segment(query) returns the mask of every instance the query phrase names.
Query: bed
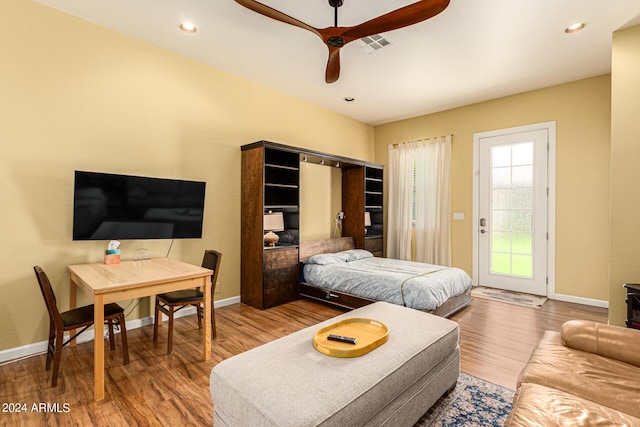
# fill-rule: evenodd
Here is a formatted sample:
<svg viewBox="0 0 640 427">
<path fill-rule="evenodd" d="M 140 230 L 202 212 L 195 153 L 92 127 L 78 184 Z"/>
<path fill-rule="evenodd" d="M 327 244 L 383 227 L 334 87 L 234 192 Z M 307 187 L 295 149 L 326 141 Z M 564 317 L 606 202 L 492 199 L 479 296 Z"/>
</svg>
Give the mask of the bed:
<svg viewBox="0 0 640 427">
<path fill-rule="evenodd" d="M 374 257 L 369 251 L 354 248 L 353 238 L 340 238 L 300 243 L 300 259 L 302 263 L 300 295 L 307 298 L 318 300 L 346 308 L 356 308 L 378 301 L 384 301 L 432 313 L 446 318 L 471 302 L 470 291 L 473 282 L 466 272 L 460 269 L 415 262 Z"/>
</svg>

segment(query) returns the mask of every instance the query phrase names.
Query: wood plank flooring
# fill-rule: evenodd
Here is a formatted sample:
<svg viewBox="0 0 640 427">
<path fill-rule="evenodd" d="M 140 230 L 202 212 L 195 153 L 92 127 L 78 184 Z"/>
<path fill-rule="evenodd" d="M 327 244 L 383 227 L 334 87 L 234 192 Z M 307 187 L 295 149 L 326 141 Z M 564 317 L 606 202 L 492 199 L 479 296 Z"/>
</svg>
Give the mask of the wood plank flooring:
<svg viewBox="0 0 640 427">
<path fill-rule="evenodd" d="M 107 425 L 111 426 L 128 425 L 153 426 L 158 425 L 211 425 L 213 408 L 209 392 L 209 375 L 213 366 L 226 358 L 341 314 L 340 310 L 306 300 L 301 300 L 263 311 L 239 304 L 216 309 L 218 336 L 212 343 L 212 359 L 207 362 L 201 361 L 201 335 L 194 315 L 176 319 L 173 355 L 166 356 L 166 325 L 161 329 L 158 345 L 154 347 L 152 340 L 153 326 L 128 331 L 130 364 L 123 365 L 119 338 L 116 351 L 107 351 L 105 360 L 106 372 L 106 394 L 104 402 L 93 401 L 93 346 L 91 342 L 64 349 L 58 386 L 50 388 L 50 372 L 45 371 L 45 354 L 0 366 L 0 411 L 10 409 L 8 404 L 18 404 L 26 410 L 19 412 L 0 412 L 0 425 L 24 426 L 43 425 Z M 540 311 L 492 301 L 478 299 L 451 318 L 461 326 L 461 367 L 463 371 L 513 389 L 518 375 L 545 330 L 558 330 L 564 321 L 571 319 L 587 319 L 606 323 L 608 310 L 557 301 L 548 301 Z M 42 410 L 41 403 L 48 404 L 48 410 Z"/>
</svg>

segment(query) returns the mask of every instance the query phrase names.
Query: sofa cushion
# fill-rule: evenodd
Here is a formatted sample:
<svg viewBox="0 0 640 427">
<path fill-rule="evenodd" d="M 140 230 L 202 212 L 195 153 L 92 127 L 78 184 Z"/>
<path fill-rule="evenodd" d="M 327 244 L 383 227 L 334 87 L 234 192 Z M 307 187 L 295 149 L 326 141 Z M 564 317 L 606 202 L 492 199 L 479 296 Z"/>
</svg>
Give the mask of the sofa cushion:
<svg viewBox="0 0 640 427">
<path fill-rule="evenodd" d="M 521 373 L 518 380 L 518 386 L 527 383 L 533 383 L 557 389 L 625 413 L 640 419 L 640 368 L 617 360 L 578 350 L 563 345 L 560 333 L 551 331 L 547 331 L 539 344 L 532 354 L 530 360 Z"/>
<path fill-rule="evenodd" d="M 525 426 L 529 427 L 556 426 L 636 426 L 640 425 L 640 419 L 607 407 L 553 388 L 527 382 L 519 387 L 514 398 L 512 410 L 505 426 Z"/>
<path fill-rule="evenodd" d="M 569 347 L 579 350 L 596 354 L 631 364 L 640 367 L 640 330 L 636 330 L 627 328 L 589 321 L 579 320 L 566 321 L 562 327 L 561 334 L 563 344 Z"/>
</svg>

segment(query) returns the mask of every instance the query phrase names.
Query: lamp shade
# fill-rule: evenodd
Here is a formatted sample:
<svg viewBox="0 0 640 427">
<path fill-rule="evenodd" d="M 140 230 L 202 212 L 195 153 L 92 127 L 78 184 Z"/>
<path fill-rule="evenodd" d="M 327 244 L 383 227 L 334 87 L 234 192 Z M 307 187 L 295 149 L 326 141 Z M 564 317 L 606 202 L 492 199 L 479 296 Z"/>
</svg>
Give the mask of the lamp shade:
<svg viewBox="0 0 640 427">
<path fill-rule="evenodd" d="M 283 212 L 273 212 L 275 213 L 264 214 L 263 227 L 265 231 L 284 231 L 284 227 Z"/>
<path fill-rule="evenodd" d="M 371 220 L 370 212 L 365 212 L 365 227 L 368 227 L 372 225 Z"/>
</svg>

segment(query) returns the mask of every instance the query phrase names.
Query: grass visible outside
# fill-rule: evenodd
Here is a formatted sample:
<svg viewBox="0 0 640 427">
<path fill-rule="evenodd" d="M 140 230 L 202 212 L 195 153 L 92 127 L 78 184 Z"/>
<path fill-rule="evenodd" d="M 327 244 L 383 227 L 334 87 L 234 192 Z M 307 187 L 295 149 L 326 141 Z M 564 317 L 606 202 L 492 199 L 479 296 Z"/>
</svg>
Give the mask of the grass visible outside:
<svg viewBox="0 0 640 427">
<path fill-rule="evenodd" d="M 492 273 L 505 274 L 526 277 L 532 277 L 533 273 L 533 253 L 532 234 L 525 233 L 494 232 L 492 236 L 491 269 Z"/>
</svg>

